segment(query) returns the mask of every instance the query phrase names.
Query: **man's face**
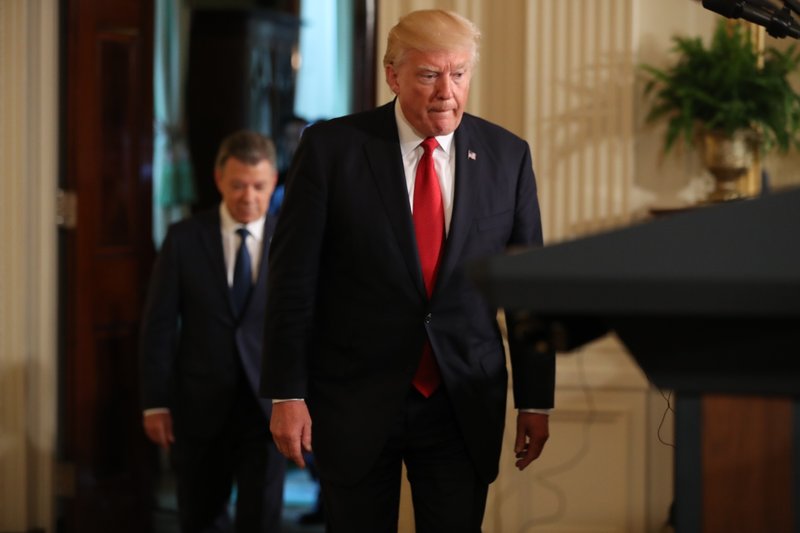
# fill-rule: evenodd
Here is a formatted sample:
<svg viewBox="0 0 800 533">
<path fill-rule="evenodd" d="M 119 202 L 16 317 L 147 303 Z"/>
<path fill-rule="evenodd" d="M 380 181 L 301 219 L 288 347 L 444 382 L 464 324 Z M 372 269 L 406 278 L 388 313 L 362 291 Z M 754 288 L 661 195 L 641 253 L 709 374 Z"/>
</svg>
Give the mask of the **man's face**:
<svg viewBox="0 0 800 533">
<path fill-rule="evenodd" d="M 277 183 L 277 174 L 272 164 L 268 160 L 263 160 L 255 165 L 248 165 L 233 157 L 229 157 L 225 162 L 224 166 L 215 168 L 215 183 L 229 212 L 237 222 L 244 224 L 257 220 L 266 213 L 273 192 Z"/>
<path fill-rule="evenodd" d="M 398 66 L 388 65 L 385 69 L 387 83 L 396 95 L 404 115 L 416 132 L 425 137 L 443 135 L 453 132 L 459 126 L 468 98 L 471 75 L 471 55 L 468 51 L 434 52 L 424 52 L 409 49 Z"/>
</svg>

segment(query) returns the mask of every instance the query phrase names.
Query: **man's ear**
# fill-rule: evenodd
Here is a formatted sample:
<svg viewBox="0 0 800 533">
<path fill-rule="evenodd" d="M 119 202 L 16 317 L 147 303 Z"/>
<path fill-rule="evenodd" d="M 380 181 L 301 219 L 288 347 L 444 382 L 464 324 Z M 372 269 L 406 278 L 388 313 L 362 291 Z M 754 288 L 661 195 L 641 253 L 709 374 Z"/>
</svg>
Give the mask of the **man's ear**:
<svg viewBox="0 0 800 533">
<path fill-rule="evenodd" d="M 279 175 L 277 170 L 275 166 L 271 164 L 272 168 L 272 177 L 271 181 L 272 187 L 272 191 L 274 192 L 278 185 Z"/>
<path fill-rule="evenodd" d="M 214 178 L 215 184 L 219 192 L 220 190 L 221 193 L 222 176 L 222 172 L 218 165 L 217 167 L 215 164 L 214 171 Z"/>
<path fill-rule="evenodd" d="M 393 66 L 390 64 L 385 66 L 385 76 L 387 84 L 393 93 L 397 94 L 399 88 L 397 79 L 397 75 L 396 71 Z"/>
</svg>

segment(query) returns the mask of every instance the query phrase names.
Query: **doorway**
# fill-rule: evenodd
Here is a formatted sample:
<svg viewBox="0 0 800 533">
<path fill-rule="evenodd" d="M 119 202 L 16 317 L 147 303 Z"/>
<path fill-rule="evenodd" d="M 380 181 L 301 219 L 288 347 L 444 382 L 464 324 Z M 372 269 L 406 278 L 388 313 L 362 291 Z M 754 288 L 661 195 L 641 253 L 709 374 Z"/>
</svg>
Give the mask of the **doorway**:
<svg viewBox="0 0 800 533">
<path fill-rule="evenodd" d="M 337 20 L 325 30 L 335 27 L 336 31 L 327 33 L 327 38 L 336 41 L 323 47 L 337 49 L 338 74 L 324 78 L 309 76 L 314 73 L 314 61 L 303 61 L 302 44 L 304 31 L 315 32 L 321 31 L 317 26 L 303 22 L 299 25 L 284 13 L 277 14 L 259 7 L 244 8 L 240 5 L 223 9 L 206 0 L 187 16 L 180 16 L 190 27 L 186 41 L 187 89 L 185 93 L 186 117 L 186 144 L 190 154 L 196 197 L 184 203 L 169 206 L 175 216 L 184 217 L 191 212 L 211 208 L 220 202 L 212 180 L 214 154 L 222 137 L 234 129 L 249 128 L 276 137 L 278 160 L 288 166 L 292 150 L 278 138 L 286 126 L 311 113 L 314 120 L 374 107 L 375 54 L 374 33 L 377 14 L 375 0 L 321 0 L 326 5 L 334 4 Z M 289 467 L 285 489 L 284 530 L 312 533 L 325 530 L 321 524 L 299 524 L 301 516 L 312 511 L 316 502 L 317 486 L 306 470 Z M 176 530 L 176 508 L 173 482 L 167 458 L 160 453 L 157 464 L 152 513 L 155 533 L 171 533 Z M 320 114 L 298 105 L 294 89 L 295 80 L 304 76 L 320 91 L 338 95 L 335 106 Z M 154 199 L 153 239 L 157 247 L 173 217 L 166 213 L 155 213 L 166 206 L 155 194 Z M 304 12 L 315 9 L 313 0 L 304 0 L 300 8 Z M 154 176 L 154 189 L 161 189 L 158 176 Z M 309 50 L 321 47 L 318 41 Z M 156 29 L 163 23 L 156 19 Z M 292 90 L 285 92 L 287 82 Z"/>
</svg>

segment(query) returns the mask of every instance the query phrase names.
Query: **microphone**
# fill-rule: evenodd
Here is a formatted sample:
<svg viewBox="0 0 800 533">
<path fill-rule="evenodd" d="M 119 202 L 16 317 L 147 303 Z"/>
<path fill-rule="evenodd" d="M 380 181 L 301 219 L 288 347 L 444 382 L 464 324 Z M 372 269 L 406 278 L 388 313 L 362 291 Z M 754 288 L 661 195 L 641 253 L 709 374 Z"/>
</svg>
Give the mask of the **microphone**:
<svg viewBox="0 0 800 533">
<path fill-rule="evenodd" d="M 796 39 L 800 38 L 800 30 L 792 18 L 790 13 L 786 10 L 780 14 L 771 13 L 761 8 L 750 5 L 744 0 L 702 0 L 703 7 L 731 19 L 741 18 L 748 21 L 765 27 L 770 35 L 777 38 L 782 38 L 788 35 Z"/>
<path fill-rule="evenodd" d="M 799 0 L 784 0 L 785 5 L 788 5 L 789 8 L 797 14 L 800 15 L 800 2 L 797 1 Z"/>
</svg>

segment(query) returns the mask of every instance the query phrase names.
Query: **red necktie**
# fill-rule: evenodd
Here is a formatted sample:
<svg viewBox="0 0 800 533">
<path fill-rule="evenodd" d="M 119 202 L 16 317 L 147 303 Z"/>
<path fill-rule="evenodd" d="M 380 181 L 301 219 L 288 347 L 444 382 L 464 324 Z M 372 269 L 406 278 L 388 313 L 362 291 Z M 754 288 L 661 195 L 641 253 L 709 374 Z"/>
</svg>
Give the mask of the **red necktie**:
<svg viewBox="0 0 800 533">
<path fill-rule="evenodd" d="M 413 218 L 418 249 L 426 291 L 429 297 L 432 295 L 439 265 L 444 237 L 444 212 L 439 182 L 434 165 L 433 150 L 439 145 L 435 138 L 428 137 L 421 144 L 424 151 L 417 168 L 414 188 L 413 207 Z M 432 352 L 430 342 L 426 340 L 419 366 L 412 382 L 415 388 L 427 398 L 437 389 L 441 380 L 438 366 Z"/>
</svg>

